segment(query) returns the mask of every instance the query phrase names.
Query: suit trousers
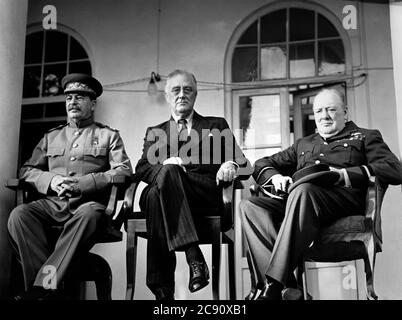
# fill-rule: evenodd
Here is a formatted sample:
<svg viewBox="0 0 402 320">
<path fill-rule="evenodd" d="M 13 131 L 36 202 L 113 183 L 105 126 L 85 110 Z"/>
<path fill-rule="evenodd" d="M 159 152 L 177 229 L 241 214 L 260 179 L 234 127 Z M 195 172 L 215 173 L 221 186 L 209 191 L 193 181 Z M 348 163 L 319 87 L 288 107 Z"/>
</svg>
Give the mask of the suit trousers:
<svg viewBox="0 0 402 320">
<path fill-rule="evenodd" d="M 292 286 L 293 273 L 298 264 L 299 260 L 317 236 L 320 228 L 327 226 L 343 216 L 364 214 L 364 193 L 338 186 L 327 188 L 309 183 L 303 183 L 296 187 L 289 195 L 287 201 L 279 200 L 263 196 L 241 201 L 240 206 L 241 220 L 246 242 L 251 255 L 252 265 L 258 285 L 263 284 L 267 276 L 280 282 L 285 286 Z"/>
<path fill-rule="evenodd" d="M 96 202 L 90 202 L 80 205 L 75 211 L 74 215 L 66 211 L 66 218 L 62 221 L 58 221 L 53 218 L 54 214 L 45 200 L 39 200 L 17 206 L 11 213 L 8 222 L 8 229 L 11 243 L 15 250 L 22 267 L 25 289 L 28 290 L 32 285 L 55 289 L 59 288 L 62 281 L 68 274 L 75 262 L 79 262 L 80 256 L 87 253 L 95 243 L 99 232 L 104 229 L 106 221 L 105 206 Z M 55 227 L 62 228 L 61 234 L 55 237 Z"/>
<path fill-rule="evenodd" d="M 159 287 L 165 287 L 174 288 L 174 275 L 176 264 L 175 251 L 182 250 L 188 246 L 198 242 L 197 228 L 193 215 L 202 212 L 202 208 L 219 207 L 218 192 L 215 180 L 200 174 L 185 171 L 178 165 L 169 164 L 163 166 L 159 172 L 153 184 L 147 186 L 141 197 L 140 206 L 146 215 L 147 233 L 147 286 L 152 290 Z M 204 214 L 209 214 L 207 209 Z"/>
</svg>

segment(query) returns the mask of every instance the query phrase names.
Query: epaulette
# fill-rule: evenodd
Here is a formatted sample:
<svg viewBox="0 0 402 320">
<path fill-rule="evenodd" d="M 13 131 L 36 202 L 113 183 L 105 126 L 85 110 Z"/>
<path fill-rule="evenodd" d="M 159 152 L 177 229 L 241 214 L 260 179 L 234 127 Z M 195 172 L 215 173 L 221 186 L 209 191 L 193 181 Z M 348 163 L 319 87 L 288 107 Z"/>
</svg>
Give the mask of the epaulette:
<svg viewBox="0 0 402 320">
<path fill-rule="evenodd" d="M 66 123 L 61 125 L 60 125 L 56 127 L 52 128 L 47 131 L 48 133 L 53 131 L 56 130 L 60 129 L 68 125 L 68 123 Z"/>
<path fill-rule="evenodd" d="M 107 128 L 113 131 L 118 132 L 119 132 L 119 130 L 115 128 L 113 128 L 104 124 L 97 122 L 95 122 L 96 125 L 102 128 Z"/>
</svg>

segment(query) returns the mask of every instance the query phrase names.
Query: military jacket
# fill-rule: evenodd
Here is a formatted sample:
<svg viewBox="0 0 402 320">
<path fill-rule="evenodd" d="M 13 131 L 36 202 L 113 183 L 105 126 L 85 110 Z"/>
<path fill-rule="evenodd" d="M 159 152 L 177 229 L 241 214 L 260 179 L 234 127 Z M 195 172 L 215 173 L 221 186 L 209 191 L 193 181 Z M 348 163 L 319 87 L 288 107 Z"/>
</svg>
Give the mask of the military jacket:
<svg viewBox="0 0 402 320">
<path fill-rule="evenodd" d="M 362 188 L 367 184 L 369 175 L 374 175 L 382 182 L 388 184 L 402 184 L 402 167 L 401 163 L 395 155 L 389 149 L 378 130 L 371 130 L 358 127 L 352 121 L 348 121 L 341 132 L 332 137 L 325 139 L 317 133 L 297 140 L 292 146 L 274 155 L 260 159 L 256 161 L 253 176 L 260 185 L 269 180 L 273 175 L 279 173 L 286 176 L 292 176 L 296 171 L 308 166 L 321 163 L 327 164 L 332 167 L 339 168 L 345 168 L 351 183 L 351 188 Z"/>
<path fill-rule="evenodd" d="M 20 171 L 20 177 L 33 186 L 39 192 L 46 195 L 55 202 L 62 202 L 50 188 L 51 179 L 57 175 L 67 176 L 75 178 L 81 191 L 81 197 L 69 199 L 71 205 L 77 205 L 83 202 L 92 200 L 103 203 L 109 198 L 105 196 L 113 176 L 119 175 L 130 176 L 132 172 L 130 161 L 126 153 L 123 142 L 117 130 L 96 122 L 92 118 L 83 121 L 78 125 L 71 121 L 66 124 L 50 130 L 44 136 L 35 148 L 31 157 L 22 167 Z"/>
</svg>

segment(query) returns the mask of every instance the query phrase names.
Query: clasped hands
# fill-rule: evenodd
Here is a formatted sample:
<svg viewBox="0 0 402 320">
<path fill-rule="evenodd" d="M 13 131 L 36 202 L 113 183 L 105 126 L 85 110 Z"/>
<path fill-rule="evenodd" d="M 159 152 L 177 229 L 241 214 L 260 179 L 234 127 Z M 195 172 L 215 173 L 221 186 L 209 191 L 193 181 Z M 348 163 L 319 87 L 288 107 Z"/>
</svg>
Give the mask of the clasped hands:
<svg viewBox="0 0 402 320">
<path fill-rule="evenodd" d="M 50 188 L 58 194 L 56 195 L 62 199 L 63 199 L 80 196 L 81 192 L 80 187 L 79 187 L 77 179 L 66 177 L 59 175 L 57 175 L 53 177 L 51 181 Z"/>
<path fill-rule="evenodd" d="M 216 176 L 216 182 L 218 186 L 221 181 L 226 182 L 230 182 L 237 177 L 237 167 L 233 162 L 229 161 L 227 161 L 222 164 L 219 169 Z M 184 171 L 187 172 L 185 167 L 183 164 L 183 160 L 179 157 L 171 157 L 163 161 L 163 165 L 172 164 L 178 165 L 183 168 Z"/>
</svg>

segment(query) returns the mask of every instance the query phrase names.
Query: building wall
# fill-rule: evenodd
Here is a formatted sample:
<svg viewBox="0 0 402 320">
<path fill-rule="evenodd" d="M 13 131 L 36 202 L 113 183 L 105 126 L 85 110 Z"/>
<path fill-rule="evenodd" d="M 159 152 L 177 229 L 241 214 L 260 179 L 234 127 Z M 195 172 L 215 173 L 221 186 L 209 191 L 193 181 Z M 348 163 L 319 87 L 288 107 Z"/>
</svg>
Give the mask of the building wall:
<svg viewBox="0 0 402 320">
<path fill-rule="evenodd" d="M 273 2 L 261 0 L 161 0 L 159 70 L 157 70 L 157 10 L 158 0 L 85 0 L 55 0 L 51 3 L 56 6 L 59 22 L 77 31 L 88 43 L 93 59 L 93 73 L 104 84 L 108 84 L 149 77 L 152 71 L 158 71 L 162 75 L 166 75 L 175 68 L 182 68 L 194 72 L 199 81 L 222 83 L 224 78 L 225 51 L 232 33 L 242 20 L 257 9 Z M 350 90 L 349 95 L 352 119 L 362 126 L 379 128 L 393 151 L 399 155 L 393 77 L 388 5 L 364 4 L 359 10 L 358 30 L 348 30 L 351 43 L 352 64 L 356 67 L 367 68 L 368 78 L 362 85 Z M 128 153 L 134 166 L 141 155 L 143 137 L 147 126 L 164 121 L 169 117 L 169 111 L 161 96 L 155 99 L 147 96 L 146 92 L 114 92 L 106 91 L 99 100 L 96 114 L 97 120 L 119 129 L 124 140 Z M 384 206 L 384 253 L 378 256 L 378 267 L 376 271 L 376 282 L 380 296 L 391 299 L 402 297 L 396 285 L 402 281 L 402 276 L 397 271 L 402 265 L 402 260 L 397 252 L 397 243 L 402 222 L 398 214 L 399 187 L 393 187 L 387 194 Z M 97 245 L 94 249 L 103 253 L 112 266 L 114 279 L 113 299 L 123 299 L 125 287 L 125 243 Z M 223 116 L 226 102 L 223 90 L 202 90 L 209 87 L 201 83 L 196 108 L 201 114 Z M 210 298 L 209 292 L 189 296 L 182 288 L 187 285 L 187 269 L 181 256 L 177 274 L 185 277 L 177 280 L 179 298 Z M 29 1 L 28 24 L 42 22 L 42 8 L 49 2 L 42 0 Z M 342 21 L 342 9 L 347 3 L 356 5 L 356 1 L 328 1 L 319 1 L 319 5 L 330 10 Z M 116 89 L 146 90 L 147 82 L 143 81 Z M 146 299 L 152 297 L 142 283 L 137 297 Z M 140 249 L 141 258 L 145 259 L 145 243 Z M 145 281 L 143 272 L 140 281 Z"/>
</svg>

